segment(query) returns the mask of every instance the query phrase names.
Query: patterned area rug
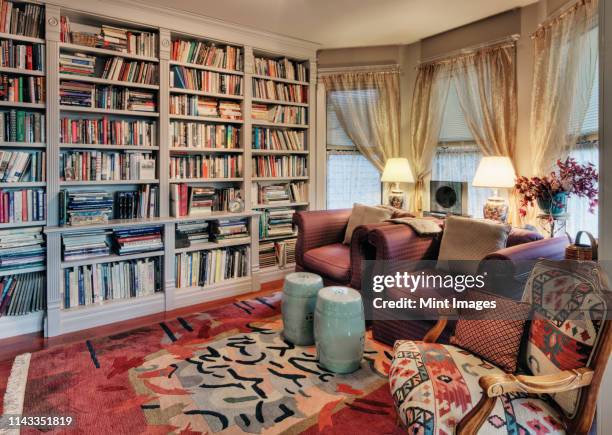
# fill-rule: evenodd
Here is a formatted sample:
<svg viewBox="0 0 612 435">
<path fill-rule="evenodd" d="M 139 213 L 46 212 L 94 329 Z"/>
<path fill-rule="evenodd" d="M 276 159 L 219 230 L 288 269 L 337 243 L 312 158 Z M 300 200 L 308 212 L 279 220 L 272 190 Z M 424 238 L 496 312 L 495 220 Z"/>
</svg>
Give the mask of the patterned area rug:
<svg viewBox="0 0 612 435">
<path fill-rule="evenodd" d="M 284 341 L 281 334 L 280 298 L 278 294 L 240 302 L 199 314 L 103 338 L 20 356 L 15 359 L 5 395 L 5 413 L 23 407 L 23 415 L 71 415 L 76 423 L 69 429 L 83 433 L 146 434 L 249 433 L 267 434 L 288 433 L 400 433 L 387 383 L 387 377 L 391 355 L 389 348 L 368 337 L 362 367 L 351 375 L 335 375 L 318 364 L 314 347 L 296 347 Z M 40 433 L 44 428 L 22 429 L 22 433 Z"/>
</svg>

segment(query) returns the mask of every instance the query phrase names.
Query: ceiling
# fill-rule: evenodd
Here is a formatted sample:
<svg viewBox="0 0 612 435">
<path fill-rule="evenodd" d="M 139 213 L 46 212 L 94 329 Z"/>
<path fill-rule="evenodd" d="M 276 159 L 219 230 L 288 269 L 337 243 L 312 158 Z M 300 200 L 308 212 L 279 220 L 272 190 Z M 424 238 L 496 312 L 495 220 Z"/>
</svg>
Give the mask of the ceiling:
<svg viewBox="0 0 612 435">
<path fill-rule="evenodd" d="M 528 5 L 536 0 L 338 0 L 173 0 L 171 8 L 248 26 L 254 28 L 318 43 L 324 48 L 352 47 L 391 44 L 407 44 L 513 8 Z M 142 3 L 169 8 L 168 0 L 141 0 Z"/>
</svg>

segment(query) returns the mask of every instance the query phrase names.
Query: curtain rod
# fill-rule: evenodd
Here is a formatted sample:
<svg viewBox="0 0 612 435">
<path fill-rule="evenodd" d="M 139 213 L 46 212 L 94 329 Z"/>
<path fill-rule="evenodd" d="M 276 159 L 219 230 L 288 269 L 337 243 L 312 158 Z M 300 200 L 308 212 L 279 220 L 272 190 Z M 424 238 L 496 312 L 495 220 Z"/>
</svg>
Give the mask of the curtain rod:
<svg viewBox="0 0 612 435">
<path fill-rule="evenodd" d="M 438 62 L 458 56 L 463 55 L 468 55 L 474 53 L 480 49 L 488 47 L 492 47 L 506 43 L 518 41 L 520 34 L 514 34 L 505 37 L 477 44 L 459 49 L 439 55 L 428 57 L 430 58 L 422 59 L 419 63 L 419 65 Z"/>
<path fill-rule="evenodd" d="M 319 68 L 317 70 L 318 75 L 328 75 L 340 73 L 361 72 L 399 72 L 400 68 L 398 64 L 382 64 L 380 65 L 354 66 L 352 67 L 341 67 Z"/>
<path fill-rule="evenodd" d="M 537 29 L 529 36 L 533 39 L 538 32 L 543 28 L 551 25 L 557 21 L 562 19 L 568 14 L 579 8 L 581 6 L 585 6 L 587 2 L 589 2 L 592 0 L 575 0 L 563 6 L 547 16 L 545 20 L 537 26 Z"/>
</svg>

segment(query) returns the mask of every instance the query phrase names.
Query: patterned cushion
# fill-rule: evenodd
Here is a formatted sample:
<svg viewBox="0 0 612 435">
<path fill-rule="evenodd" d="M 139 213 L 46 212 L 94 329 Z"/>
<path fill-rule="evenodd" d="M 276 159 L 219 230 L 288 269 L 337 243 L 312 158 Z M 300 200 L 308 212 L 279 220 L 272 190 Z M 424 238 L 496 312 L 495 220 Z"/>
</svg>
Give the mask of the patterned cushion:
<svg viewBox="0 0 612 435">
<path fill-rule="evenodd" d="M 467 413 L 479 402 L 482 392 L 477 380 L 482 376 L 503 373 L 503 371 L 468 352 L 454 346 L 410 341 L 398 341 L 395 345 L 395 353 L 390 372 L 390 387 L 400 417 L 410 434 L 436 435 L 453 434 L 456 426 Z M 542 398 L 521 393 L 515 393 L 501 396 L 478 434 L 559 434 L 564 433 L 561 416 Z"/>
<path fill-rule="evenodd" d="M 533 304 L 534 310 L 534 318 L 531 324 L 524 362 L 534 375 L 552 374 L 565 370 L 588 366 L 595 346 L 599 338 L 602 322 L 608 306 L 609 294 L 607 278 L 598 264 L 591 262 L 569 262 L 542 260 L 536 264 L 525 287 L 524 300 Z M 554 395 L 554 399 L 569 417 L 574 416 L 577 410 L 581 390 L 573 390 L 568 392 Z"/>
<path fill-rule="evenodd" d="M 495 311 L 468 309 L 460 311 L 454 334 L 450 341 L 454 345 L 471 352 L 494 364 L 508 373 L 514 373 L 517 368 L 517 361 L 519 356 L 522 337 L 525 331 L 525 325 L 531 311 L 531 305 L 513 300 L 476 291 L 469 291 L 463 299 L 478 301 L 496 301 Z"/>
</svg>

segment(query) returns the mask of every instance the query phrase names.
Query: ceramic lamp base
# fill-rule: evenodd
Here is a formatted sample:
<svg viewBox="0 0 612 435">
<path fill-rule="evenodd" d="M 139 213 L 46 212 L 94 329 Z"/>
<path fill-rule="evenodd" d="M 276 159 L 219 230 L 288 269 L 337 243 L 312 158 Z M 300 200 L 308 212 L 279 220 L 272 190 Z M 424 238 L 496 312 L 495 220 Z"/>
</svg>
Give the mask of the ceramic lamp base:
<svg viewBox="0 0 612 435">
<path fill-rule="evenodd" d="M 485 219 L 494 220 L 500 222 L 505 223 L 507 222 L 508 212 L 509 208 L 507 202 L 503 198 L 497 197 L 489 197 L 483 208 L 483 214 Z"/>
<path fill-rule="evenodd" d="M 388 204 L 393 207 L 397 209 L 402 209 L 404 208 L 405 200 L 405 194 L 403 191 L 396 189 L 392 189 L 388 195 Z"/>
</svg>

